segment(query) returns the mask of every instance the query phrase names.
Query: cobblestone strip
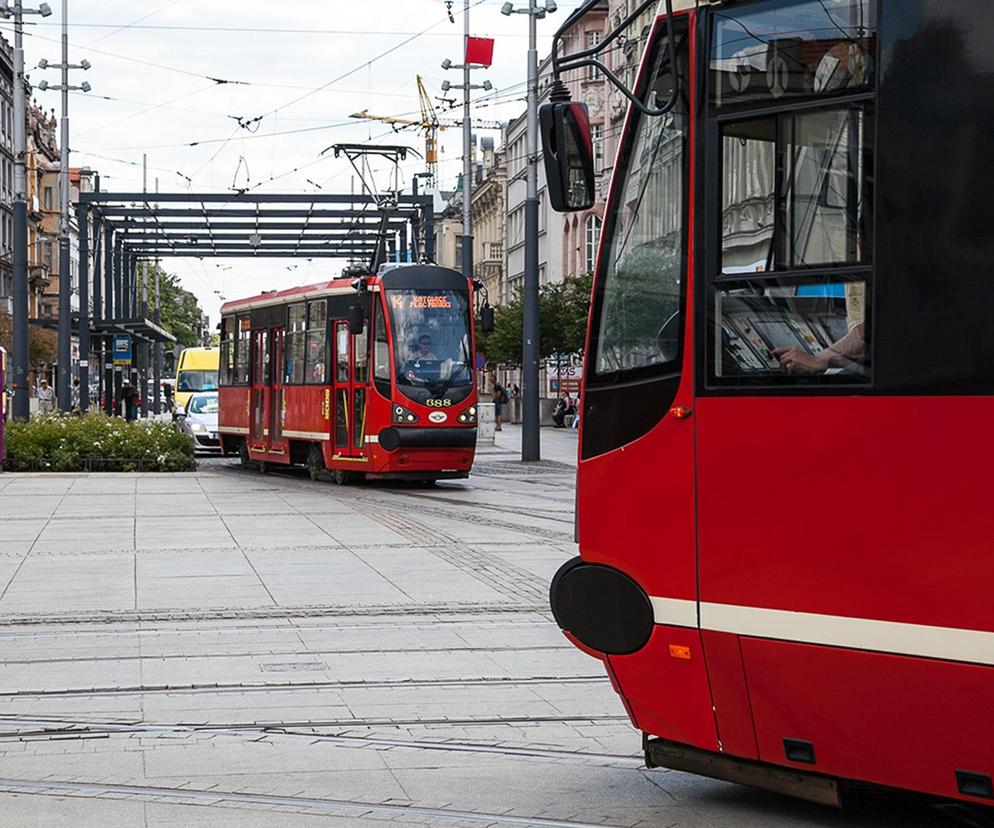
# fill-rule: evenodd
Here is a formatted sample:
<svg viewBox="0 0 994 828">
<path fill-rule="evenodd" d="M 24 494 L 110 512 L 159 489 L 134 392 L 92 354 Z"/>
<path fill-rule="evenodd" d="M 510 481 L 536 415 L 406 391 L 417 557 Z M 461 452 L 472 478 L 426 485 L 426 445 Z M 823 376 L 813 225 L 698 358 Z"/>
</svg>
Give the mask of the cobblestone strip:
<svg viewBox="0 0 994 828">
<path fill-rule="evenodd" d="M 547 603 L 544 599 L 541 603 L 462 603 L 360 606 L 337 605 L 325 606 L 317 605 L 198 610 L 170 609 L 23 614 L 0 616 L 0 627 L 102 623 L 112 624 L 125 623 L 175 622 L 266 619 L 289 620 L 300 618 L 393 616 L 477 615 L 522 614 L 548 614 Z"/>
<path fill-rule="evenodd" d="M 496 556 L 480 552 L 442 531 L 413 524 L 407 519 L 395 514 L 372 508 L 361 502 L 353 505 L 355 509 L 408 539 L 413 543 L 493 589 L 513 600 L 533 601 L 544 605 L 547 599 L 547 585 L 532 573 Z"/>
</svg>

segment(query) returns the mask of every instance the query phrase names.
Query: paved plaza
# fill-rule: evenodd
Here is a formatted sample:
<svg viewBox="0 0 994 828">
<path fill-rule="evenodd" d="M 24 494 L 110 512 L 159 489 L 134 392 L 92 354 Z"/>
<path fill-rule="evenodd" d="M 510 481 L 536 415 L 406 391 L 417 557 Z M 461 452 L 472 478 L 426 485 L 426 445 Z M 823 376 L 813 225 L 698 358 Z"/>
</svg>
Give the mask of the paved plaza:
<svg viewBox="0 0 994 828">
<path fill-rule="evenodd" d="M 170 475 L 0 475 L 0 824 L 7 826 L 369 825 L 387 822 L 439 825 L 652 826 L 927 826 L 952 824 L 932 809 L 898 800 L 845 813 L 696 777 L 641 767 L 639 735 L 631 728 L 600 664 L 567 644 L 547 612 L 547 585 L 556 568 L 572 555 L 576 432 L 544 431 L 546 461 L 525 467 L 516 461 L 519 430 L 507 426 L 495 447 L 482 450 L 472 478 L 431 488 L 377 485 L 339 487 L 292 471 L 261 475 L 220 459 L 205 460 L 197 473 Z"/>
</svg>

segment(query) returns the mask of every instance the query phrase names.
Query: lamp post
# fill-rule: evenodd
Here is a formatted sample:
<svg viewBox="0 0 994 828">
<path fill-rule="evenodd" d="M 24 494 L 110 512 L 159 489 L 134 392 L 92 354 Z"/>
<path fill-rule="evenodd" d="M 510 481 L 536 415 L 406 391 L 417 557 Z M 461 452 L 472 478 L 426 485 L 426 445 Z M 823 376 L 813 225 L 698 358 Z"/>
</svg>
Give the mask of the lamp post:
<svg viewBox="0 0 994 828">
<path fill-rule="evenodd" d="M 511 2 L 505 2 L 501 10 L 503 15 L 528 14 L 529 36 L 527 79 L 527 185 L 525 207 L 525 251 L 522 348 L 522 434 L 521 461 L 540 461 L 539 360 L 539 317 L 538 250 L 539 208 L 537 170 L 538 158 L 538 83 L 537 20 L 558 9 L 554 0 L 547 0 L 541 7 L 536 0 L 528 0 L 527 6 L 516 10 Z"/>
<path fill-rule="evenodd" d="M 6 0 L 0 0 L 0 17 L 7 19 L 13 18 L 15 35 L 13 52 L 14 74 L 13 97 L 14 189 L 12 227 L 13 311 L 13 378 L 14 397 L 12 414 L 16 419 L 27 420 L 30 415 L 30 390 L 28 384 L 28 374 L 30 369 L 28 323 L 29 306 L 26 157 L 26 127 L 23 37 L 23 15 L 37 15 L 46 17 L 52 14 L 48 3 L 41 3 L 37 9 L 24 8 L 20 0 L 10 3 Z"/>
<path fill-rule="evenodd" d="M 470 116 L 470 96 L 473 89 L 481 89 L 489 92 L 493 87 L 488 79 L 481 84 L 471 84 L 471 71 L 475 68 L 484 68 L 469 63 L 453 64 L 451 60 L 445 59 L 441 65 L 443 69 L 463 69 L 463 84 L 452 84 L 448 81 L 443 81 L 441 88 L 444 93 L 452 89 L 463 89 L 463 184 L 462 188 L 463 206 L 462 259 L 462 274 L 468 279 L 473 278 L 473 240 L 470 190 L 472 185 L 472 159 L 471 155 L 472 127 Z M 469 13 L 471 0 L 464 0 L 464 57 L 466 56 L 470 35 Z"/>
<path fill-rule="evenodd" d="M 71 260 L 70 237 L 69 126 L 68 104 L 70 91 L 90 92 L 90 84 L 84 81 L 80 86 L 69 85 L 69 69 L 89 70 L 91 64 L 85 59 L 78 64 L 70 64 L 68 58 L 68 0 L 62 0 L 61 63 L 54 64 L 42 59 L 38 64 L 40 69 L 61 69 L 61 83 L 52 86 L 43 80 L 37 85 L 40 91 L 52 90 L 61 92 L 60 176 L 59 279 L 58 351 L 59 369 L 57 380 L 57 396 L 59 409 L 64 413 L 72 409 L 70 380 L 71 352 Z M 81 354 L 80 359 L 88 359 L 88 354 Z M 88 393 L 88 389 L 81 389 L 80 394 Z"/>
</svg>

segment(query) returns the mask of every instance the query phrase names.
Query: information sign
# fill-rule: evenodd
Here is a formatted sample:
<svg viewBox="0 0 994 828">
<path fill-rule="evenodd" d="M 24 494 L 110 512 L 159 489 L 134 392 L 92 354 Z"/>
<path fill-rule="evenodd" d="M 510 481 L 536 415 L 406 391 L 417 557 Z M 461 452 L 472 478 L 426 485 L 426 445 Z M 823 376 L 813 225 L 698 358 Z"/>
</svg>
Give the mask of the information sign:
<svg viewBox="0 0 994 828">
<path fill-rule="evenodd" d="M 115 335 L 113 339 L 113 361 L 114 365 L 131 366 L 132 362 L 132 338 L 128 335 Z"/>
</svg>

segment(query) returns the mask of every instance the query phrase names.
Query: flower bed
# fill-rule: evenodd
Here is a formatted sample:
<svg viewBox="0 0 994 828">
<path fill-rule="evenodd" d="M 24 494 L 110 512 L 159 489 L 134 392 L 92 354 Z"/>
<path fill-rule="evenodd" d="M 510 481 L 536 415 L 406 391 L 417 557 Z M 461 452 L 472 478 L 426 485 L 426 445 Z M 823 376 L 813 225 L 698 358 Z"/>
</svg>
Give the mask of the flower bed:
<svg viewBox="0 0 994 828">
<path fill-rule="evenodd" d="M 170 424 L 148 421 L 127 422 L 121 419 L 94 413 L 83 416 L 44 415 L 25 422 L 12 421 L 7 424 L 7 459 L 4 467 L 10 471 L 143 471 L 154 472 L 191 471 L 196 469 L 192 442 Z"/>
</svg>

